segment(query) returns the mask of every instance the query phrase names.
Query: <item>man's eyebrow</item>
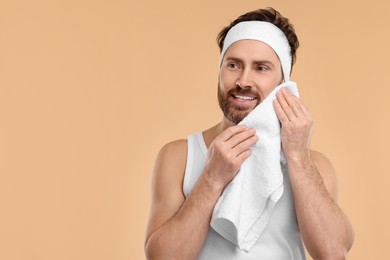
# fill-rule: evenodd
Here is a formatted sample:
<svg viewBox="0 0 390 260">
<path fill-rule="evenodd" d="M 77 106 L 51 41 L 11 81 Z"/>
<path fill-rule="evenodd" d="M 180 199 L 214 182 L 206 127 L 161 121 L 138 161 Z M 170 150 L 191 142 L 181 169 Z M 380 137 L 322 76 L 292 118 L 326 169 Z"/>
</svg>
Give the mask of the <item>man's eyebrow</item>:
<svg viewBox="0 0 390 260">
<path fill-rule="evenodd" d="M 266 64 L 270 66 L 275 67 L 274 63 L 268 60 L 257 60 L 253 61 L 253 63 L 258 65 L 261 64 Z"/>
<path fill-rule="evenodd" d="M 266 64 L 270 66 L 275 67 L 275 66 L 271 61 L 267 60 L 256 60 L 252 61 L 252 64 L 256 64 L 257 65 L 262 64 Z M 243 60 L 239 58 L 235 57 L 228 56 L 226 59 L 228 61 L 233 61 L 243 63 Z"/>
<path fill-rule="evenodd" d="M 226 59 L 226 60 L 239 62 L 243 62 L 242 59 L 236 57 L 232 57 L 228 56 Z"/>
</svg>

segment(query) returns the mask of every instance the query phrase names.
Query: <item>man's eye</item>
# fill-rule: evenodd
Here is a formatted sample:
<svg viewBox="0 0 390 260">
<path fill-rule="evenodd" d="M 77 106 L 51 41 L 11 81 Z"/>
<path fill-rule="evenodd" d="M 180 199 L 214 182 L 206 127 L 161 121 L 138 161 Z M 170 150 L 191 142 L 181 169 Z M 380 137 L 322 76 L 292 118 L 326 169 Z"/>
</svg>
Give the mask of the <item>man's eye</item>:
<svg viewBox="0 0 390 260">
<path fill-rule="evenodd" d="M 264 66 L 259 66 L 258 69 L 260 71 L 267 71 L 268 69 L 268 67 Z"/>
<path fill-rule="evenodd" d="M 237 64 L 231 63 L 230 63 L 226 66 L 228 66 L 228 68 L 234 69 L 238 67 Z"/>
</svg>

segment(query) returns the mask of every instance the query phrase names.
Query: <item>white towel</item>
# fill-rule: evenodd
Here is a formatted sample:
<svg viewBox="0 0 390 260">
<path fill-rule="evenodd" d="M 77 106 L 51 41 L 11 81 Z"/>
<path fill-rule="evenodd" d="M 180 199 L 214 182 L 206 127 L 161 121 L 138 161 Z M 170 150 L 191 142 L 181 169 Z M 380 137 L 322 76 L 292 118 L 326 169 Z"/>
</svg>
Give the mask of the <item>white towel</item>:
<svg viewBox="0 0 390 260">
<path fill-rule="evenodd" d="M 273 208 L 281 197 L 284 189 L 283 182 L 283 174 L 281 168 L 281 162 L 284 158 L 281 148 L 280 129 L 280 124 L 272 103 L 275 98 L 276 92 L 285 87 L 292 93 L 298 96 L 297 84 L 294 82 L 289 81 L 278 86 L 249 114 L 239 124 L 257 129 L 255 133 L 259 136 L 259 140 L 252 148 L 252 153 L 250 157 L 244 161 L 238 173 L 232 181 L 226 187 L 214 208 L 211 224 L 212 228 L 225 238 L 243 250 L 249 252 L 260 237 L 270 218 Z"/>
</svg>

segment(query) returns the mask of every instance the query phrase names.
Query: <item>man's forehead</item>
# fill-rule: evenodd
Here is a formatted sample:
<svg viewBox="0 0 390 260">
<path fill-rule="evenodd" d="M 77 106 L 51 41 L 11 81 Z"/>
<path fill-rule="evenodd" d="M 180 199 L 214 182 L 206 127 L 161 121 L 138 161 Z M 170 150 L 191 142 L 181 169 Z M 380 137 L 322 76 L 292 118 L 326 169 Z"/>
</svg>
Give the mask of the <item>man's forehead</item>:
<svg viewBox="0 0 390 260">
<path fill-rule="evenodd" d="M 242 61 L 246 61 L 250 60 L 251 62 L 260 63 L 268 62 L 272 63 L 279 62 L 279 58 L 273 49 L 265 43 L 255 40 L 241 40 L 232 44 L 227 50 L 225 54 L 225 60 L 229 59 L 232 60 Z"/>
</svg>

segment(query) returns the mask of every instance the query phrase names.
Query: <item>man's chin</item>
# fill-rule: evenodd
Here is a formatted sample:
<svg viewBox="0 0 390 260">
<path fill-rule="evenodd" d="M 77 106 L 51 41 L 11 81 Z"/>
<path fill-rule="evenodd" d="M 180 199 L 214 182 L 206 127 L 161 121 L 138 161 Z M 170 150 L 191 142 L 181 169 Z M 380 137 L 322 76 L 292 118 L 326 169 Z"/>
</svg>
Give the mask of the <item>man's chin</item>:
<svg viewBox="0 0 390 260">
<path fill-rule="evenodd" d="M 247 115 L 253 111 L 253 110 L 258 104 L 257 105 L 253 107 L 249 107 L 235 106 L 232 104 L 226 105 L 228 104 L 222 103 L 220 101 L 220 106 L 224 114 L 225 118 L 234 124 L 239 124 Z"/>
<path fill-rule="evenodd" d="M 237 113 L 232 113 L 227 116 L 228 120 L 237 125 L 238 124 L 251 112 L 243 112 L 239 113 L 235 112 Z"/>
</svg>

